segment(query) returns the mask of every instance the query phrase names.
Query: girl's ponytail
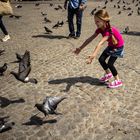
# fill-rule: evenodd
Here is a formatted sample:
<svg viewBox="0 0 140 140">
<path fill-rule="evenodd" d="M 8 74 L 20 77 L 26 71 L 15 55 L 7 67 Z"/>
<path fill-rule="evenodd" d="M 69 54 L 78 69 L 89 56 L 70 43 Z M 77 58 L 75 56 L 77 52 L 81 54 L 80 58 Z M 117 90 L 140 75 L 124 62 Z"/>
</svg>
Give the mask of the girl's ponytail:
<svg viewBox="0 0 140 140">
<path fill-rule="evenodd" d="M 107 25 L 109 29 L 109 33 L 110 32 L 113 45 L 117 45 L 118 43 L 118 42 L 114 35 L 113 34 L 110 23 L 110 21 L 107 21 Z"/>
</svg>

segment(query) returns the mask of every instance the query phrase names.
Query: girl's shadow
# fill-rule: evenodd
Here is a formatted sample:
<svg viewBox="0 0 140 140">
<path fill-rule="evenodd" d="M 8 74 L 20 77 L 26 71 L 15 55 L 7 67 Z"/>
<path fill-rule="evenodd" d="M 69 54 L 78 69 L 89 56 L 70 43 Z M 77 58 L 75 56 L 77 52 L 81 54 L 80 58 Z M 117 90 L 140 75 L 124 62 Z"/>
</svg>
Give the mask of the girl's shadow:
<svg viewBox="0 0 140 140">
<path fill-rule="evenodd" d="M 89 83 L 91 85 L 95 85 L 99 86 L 104 85 L 106 84 L 102 84 L 99 80 L 100 79 L 90 77 L 88 76 L 85 76 L 81 77 L 73 77 L 62 79 L 51 80 L 47 83 L 52 84 L 59 84 L 66 83 L 67 85 L 65 90 L 62 91 L 68 92 L 70 90 L 71 86 L 72 86 L 79 82 L 82 83 Z"/>
</svg>

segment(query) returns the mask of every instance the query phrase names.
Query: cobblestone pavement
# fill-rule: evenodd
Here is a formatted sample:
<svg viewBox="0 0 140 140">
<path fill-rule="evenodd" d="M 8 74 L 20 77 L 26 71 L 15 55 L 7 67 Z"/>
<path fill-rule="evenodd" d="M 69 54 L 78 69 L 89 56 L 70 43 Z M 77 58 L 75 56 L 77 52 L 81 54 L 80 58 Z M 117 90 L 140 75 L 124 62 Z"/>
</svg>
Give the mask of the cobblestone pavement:
<svg viewBox="0 0 140 140">
<path fill-rule="evenodd" d="M 0 134 L 0 139 L 3 140 L 138 140 L 140 137 L 140 75 L 140 48 L 139 44 L 140 38 L 140 19 L 134 10 L 133 16 L 127 16 L 128 11 L 124 11 L 121 15 L 117 15 L 118 9 L 113 8 L 113 4 L 108 6 L 107 8 L 111 16 L 111 23 L 116 26 L 122 31 L 126 26 L 130 26 L 130 31 L 136 31 L 128 35 L 123 35 L 125 42 L 125 55 L 123 59 L 117 60 L 116 66 L 123 82 L 123 86 L 117 89 L 108 89 L 106 86 L 98 84 L 98 78 L 103 75 L 103 71 L 97 59 L 90 65 L 85 64 L 85 58 L 92 53 L 93 50 L 100 38 L 100 37 L 95 40 L 90 44 L 77 56 L 76 56 L 71 52 L 82 43 L 85 39 L 91 35 L 96 28 L 94 23 L 93 16 L 90 15 L 91 10 L 99 5 L 103 7 L 104 1 L 96 2 L 89 1 L 87 4 L 88 6 L 84 13 L 82 34 L 80 39 L 67 39 L 68 31 L 68 26 L 65 21 L 64 26 L 57 29 L 52 29 L 52 26 L 59 21 L 63 20 L 66 21 L 67 13 L 66 11 L 62 10 L 55 11 L 54 8 L 59 4 L 56 4 L 51 8 L 47 2 L 36 7 L 34 3 L 20 3 L 23 7 L 19 9 L 15 8 L 16 3 L 13 4 L 15 13 L 22 16 L 20 19 L 5 17 L 3 19 L 12 39 L 4 43 L 0 41 L 0 49 L 5 49 L 5 53 L 0 56 L 0 66 L 5 62 L 8 63 L 15 60 L 15 53 L 17 52 L 23 54 L 25 50 L 29 50 L 31 53 L 31 58 L 32 70 L 29 76 L 37 78 L 38 84 L 36 85 L 28 83 L 25 84 L 18 81 L 10 74 L 10 71 L 19 69 L 17 64 L 9 64 L 5 75 L 0 77 L 0 97 L 4 97 L 10 100 L 15 100 L 24 99 L 25 102 L 10 103 L 1 108 L 0 109 L 0 116 L 10 116 L 9 120 L 14 121 L 16 125 L 10 130 Z M 53 115 L 47 116 L 42 122 L 41 119 L 45 116 L 41 113 L 36 116 L 33 116 L 39 112 L 34 107 L 35 103 L 40 103 L 48 95 L 55 96 L 65 95 L 69 97 L 59 105 L 57 111 L 63 114 L 55 116 Z M 47 17 L 53 22 L 51 23 L 45 24 L 41 12 L 47 10 Z M 49 35 L 45 34 L 44 25 L 53 30 L 53 34 Z"/>
</svg>

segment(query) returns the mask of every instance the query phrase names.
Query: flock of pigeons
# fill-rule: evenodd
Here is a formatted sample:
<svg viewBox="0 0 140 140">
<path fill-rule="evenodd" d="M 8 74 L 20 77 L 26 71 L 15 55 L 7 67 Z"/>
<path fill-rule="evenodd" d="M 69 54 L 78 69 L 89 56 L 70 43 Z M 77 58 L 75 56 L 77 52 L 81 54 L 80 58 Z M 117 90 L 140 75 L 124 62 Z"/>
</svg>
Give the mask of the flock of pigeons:
<svg viewBox="0 0 140 140">
<path fill-rule="evenodd" d="M 20 81 L 24 83 L 26 83 L 30 82 L 36 84 L 37 84 L 38 81 L 34 78 L 30 78 L 28 77 L 31 71 L 31 67 L 30 52 L 26 50 L 24 54 L 22 55 L 21 55 L 17 53 L 16 52 L 16 56 L 17 60 L 13 62 L 9 62 L 12 63 L 18 63 L 19 65 L 18 72 L 11 71 L 10 74 L 14 75 L 15 78 Z M 53 96 L 48 96 L 44 99 L 43 103 L 39 103 L 35 104 L 34 108 L 35 106 L 40 112 L 38 113 L 42 112 L 46 118 L 46 115 L 53 114 L 60 114 L 56 112 L 57 106 L 59 103 L 65 99 L 66 99 L 66 96 L 57 96 L 51 97 Z M 13 124 L 14 125 L 16 124 L 13 122 L 9 122 L 4 119 L 8 118 L 9 117 L 4 117 L 0 118 L 0 133 L 4 132 L 12 128 Z M 25 101 L 23 100 L 15 101 L 11 101 L 5 98 L 0 96 L 0 107 L 4 107 L 7 101 L 8 104 L 12 103 L 23 102 Z M 0 67 L 0 76 L 4 76 L 5 73 L 8 67 L 6 66 L 9 64 L 5 63 L 4 65 Z M 0 55 L 2 55 L 5 51 L 6 50 L 0 50 Z"/>
<path fill-rule="evenodd" d="M 129 16 L 131 16 L 134 12 L 134 10 L 136 10 L 138 16 L 139 14 L 140 16 L 140 6 L 139 8 L 140 4 L 140 0 L 133 0 L 130 2 L 127 1 L 129 0 L 117 0 L 119 1 L 113 0 L 106 0 L 103 7 L 101 7 L 99 6 L 93 9 L 90 14 L 93 15 L 94 15 L 98 8 L 105 9 L 107 8 L 107 5 L 114 5 L 113 8 L 115 8 L 119 9 L 118 14 L 117 12 L 118 15 L 122 13 L 124 11 L 130 11 L 126 14 Z M 134 9 L 132 7 L 134 4 L 135 9 Z"/>
</svg>

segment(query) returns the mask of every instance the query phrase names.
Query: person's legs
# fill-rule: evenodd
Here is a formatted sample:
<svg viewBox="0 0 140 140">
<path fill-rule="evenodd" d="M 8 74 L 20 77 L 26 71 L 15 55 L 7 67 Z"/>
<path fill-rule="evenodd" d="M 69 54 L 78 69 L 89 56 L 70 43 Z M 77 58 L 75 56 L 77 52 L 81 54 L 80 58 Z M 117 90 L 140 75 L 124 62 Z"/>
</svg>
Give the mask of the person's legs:
<svg viewBox="0 0 140 140">
<path fill-rule="evenodd" d="M 114 65 L 114 64 L 117 59 L 117 57 L 110 56 L 112 57 L 109 58 L 108 65 L 108 66 L 114 77 L 115 81 L 112 82 L 108 84 L 108 87 L 111 88 L 115 88 L 123 85 L 122 84 L 122 83 L 120 79 L 119 78 L 118 73 Z"/>
<path fill-rule="evenodd" d="M 74 15 L 74 9 L 71 9 L 69 6 L 68 9 L 68 22 L 70 34 L 71 36 L 75 36 L 74 25 L 73 21 Z"/>
<path fill-rule="evenodd" d="M 2 20 L 2 16 L 0 16 L 0 27 L 2 31 L 5 35 L 8 35 L 8 33 L 5 26 L 4 25 Z"/>
<path fill-rule="evenodd" d="M 83 11 L 78 9 L 76 9 L 76 20 L 77 28 L 76 37 L 80 37 L 81 33 L 82 19 Z"/>
<path fill-rule="evenodd" d="M 114 77 L 112 76 L 112 72 L 111 74 L 108 66 L 108 65 L 105 61 L 109 56 L 106 52 L 106 50 L 104 50 L 104 51 L 99 58 L 99 61 L 101 65 L 105 71 L 106 75 L 105 73 L 105 77 L 104 75 L 101 79 L 100 77 L 100 82 L 107 82 L 110 78 Z"/>
<path fill-rule="evenodd" d="M 10 39 L 10 37 L 7 30 L 6 29 L 6 28 L 3 23 L 2 18 L 2 16 L 0 16 L 0 27 L 5 36 L 2 40 L 4 42 Z"/>
</svg>

